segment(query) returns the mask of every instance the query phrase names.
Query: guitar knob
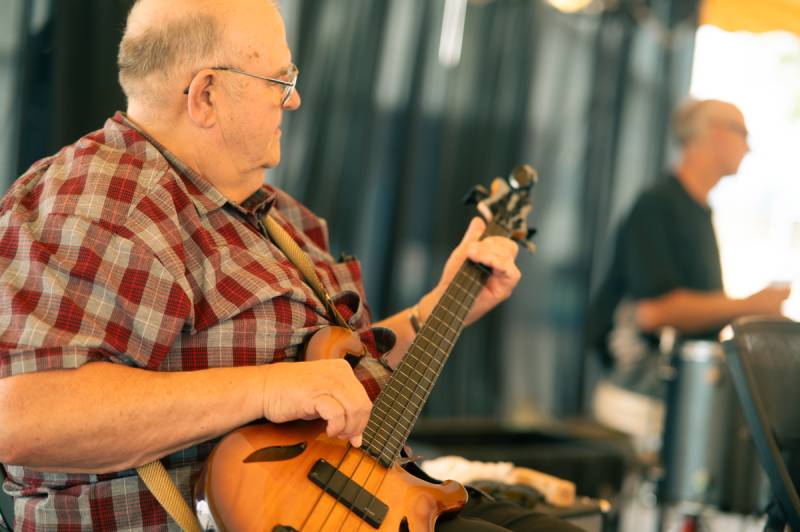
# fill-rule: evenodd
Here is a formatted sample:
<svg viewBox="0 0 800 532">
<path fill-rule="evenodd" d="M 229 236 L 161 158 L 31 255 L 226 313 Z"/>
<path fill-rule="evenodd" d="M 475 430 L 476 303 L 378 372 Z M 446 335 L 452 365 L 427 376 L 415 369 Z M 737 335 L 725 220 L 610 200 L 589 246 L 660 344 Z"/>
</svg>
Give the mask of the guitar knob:
<svg viewBox="0 0 800 532">
<path fill-rule="evenodd" d="M 538 182 L 538 173 L 530 165 L 524 164 L 525 165 L 520 165 L 514 168 L 509 176 L 508 180 L 511 186 L 518 189 L 523 188 L 529 188 Z"/>
<path fill-rule="evenodd" d="M 487 189 L 481 185 L 477 185 L 467 193 L 463 199 L 463 203 L 470 205 L 475 205 L 489 197 L 489 193 Z"/>
</svg>

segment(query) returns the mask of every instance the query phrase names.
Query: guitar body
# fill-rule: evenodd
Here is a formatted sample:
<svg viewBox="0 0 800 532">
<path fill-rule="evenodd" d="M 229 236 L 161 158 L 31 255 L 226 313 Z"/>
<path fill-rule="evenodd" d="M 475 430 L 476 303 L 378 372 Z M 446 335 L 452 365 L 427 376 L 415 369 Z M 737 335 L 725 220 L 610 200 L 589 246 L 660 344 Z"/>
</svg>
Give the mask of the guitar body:
<svg viewBox="0 0 800 532">
<path fill-rule="evenodd" d="M 363 436 L 363 449 L 354 448 L 346 441 L 327 437 L 323 421 L 252 425 L 241 428 L 229 434 L 215 447 L 195 488 L 196 507 L 204 525 L 209 512 L 219 530 L 288 532 L 301 530 L 318 531 L 348 531 L 363 530 L 431 532 L 439 515 L 461 509 L 467 500 L 466 490 L 454 481 L 434 484 L 415 477 L 395 463 L 463 326 L 468 312 L 490 274 L 487 268 L 465 261 L 431 313 L 375 402 Z M 491 197 L 485 189 L 477 188 L 473 194 L 490 222 L 484 235 L 499 235 L 520 238 L 533 235 L 523 220 L 531 208 L 529 194 L 537 176 L 529 166 L 515 168 L 508 180 L 495 179 Z M 345 358 L 353 367 L 366 352 L 357 333 L 340 327 L 327 327 L 314 334 L 304 351 L 306 360 Z"/>
<path fill-rule="evenodd" d="M 443 513 L 460 509 L 465 504 L 467 496 L 463 486 L 453 481 L 435 485 L 415 477 L 397 465 L 386 468 L 370 455 L 345 441 L 327 436 L 324 421 L 318 420 L 275 424 L 268 423 L 243 427 L 227 435 L 212 451 L 203 474 L 196 487 L 196 499 L 206 501 L 219 529 L 232 531 L 247 530 L 269 531 L 274 530 L 315 530 L 366 530 L 399 531 L 403 522 L 411 532 L 432 531 L 437 517 Z M 321 329 L 313 335 L 305 349 L 305 360 L 344 358 L 354 365 L 365 350 L 357 334 L 341 327 L 332 326 Z M 347 507 L 354 503 L 380 514 L 385 505 L 387 512 L 372 524 Z M 342 476 L 334 480 L 315 483 L 308 475 L 326 476 L 331 470 L 318 465 L 321 460 L 334 467 Z M 345 484 L 348 478 L 350 489 L 329 494 L 323 490 Z M 348 492 L 358 494 L 352 502 L 346 502 Z"/>
<path fill-rule="evenodd" d="M 396 464 L 387 469 L 366 453 L 342 440 L 327 437 L 323 421 L 245 426 L 229 434 L 213 450 L 197 488 L 202 491 L 219 528 L 232 531 L 256 530 L 261 531 L 282 530 L 347 531 L 376 529 L 363 519 L 308 477 L 322 459 L 364 489 L 361 495 L 354 498 L 356 502 L 369 503 L 373 496 L 389 508 L 377 529 L 383 531 L 399 531 L 404 522 L 411 532 L 432 531 L 437 517 L 443 513 L 460 509 L 466 502 L 467 495 L 461 484 L 451 481 L 436 485 L 414 477 Z M 259 451 L 264 461 L 244 461 Z"/>
</svg>

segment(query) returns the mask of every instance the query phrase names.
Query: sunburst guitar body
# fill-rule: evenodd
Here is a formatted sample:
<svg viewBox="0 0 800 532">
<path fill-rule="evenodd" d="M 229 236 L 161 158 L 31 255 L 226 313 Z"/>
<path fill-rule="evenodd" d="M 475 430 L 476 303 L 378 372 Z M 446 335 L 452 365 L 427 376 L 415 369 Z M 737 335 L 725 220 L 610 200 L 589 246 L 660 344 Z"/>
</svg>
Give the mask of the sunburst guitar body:
<svg viewBox="0 0 800 532">
<path fill-rule="evenodd" d="M 486 268 L 466 260 L 445 291 L 374 404 L 364 434 L 362 447 L 354 448 L 346 441 L 327 437 L 323 421 L 249 425 L 230 433 L 215 447 L 195 488 L 195 504 L 203 528 L 231 531 L 289 532 L 296 531 L 432 531 L 439 516 L 462 508 L 468 498 L 465 489 L 455 482 L 432 483 L 412 475 L 401 467 L 403 447 L 457 339 L 470 308 L 491 273 Z M 525 217 L 531 209 L 530 193 L 537 176 L 529 166 L 517 167 L 507 179 L 495 178 L 490 191 L 477 186 L 471 195 L 488 224 L 484 236 L 501 235 L 524 243 L 534 232 L 526 227 Z M 314 334 L 305 351 L 305 359 L 346 358 L 353 366 L 366 352 L 356 333 L 339 327 L 328 327 Z"/>
</svg>

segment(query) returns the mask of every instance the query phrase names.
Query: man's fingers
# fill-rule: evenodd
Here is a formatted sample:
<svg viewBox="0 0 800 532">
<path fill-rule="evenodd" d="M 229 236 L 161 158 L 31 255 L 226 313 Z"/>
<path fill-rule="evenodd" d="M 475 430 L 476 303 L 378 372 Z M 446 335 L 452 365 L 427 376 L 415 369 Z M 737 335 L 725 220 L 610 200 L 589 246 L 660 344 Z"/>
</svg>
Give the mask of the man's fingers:
<svg viewBox="0 0 800 532">
<path fill-rule="evenodd" d="M 315 407 L 319 417 L 326 421 L 326 432 L 329 437 L 335 437 L 342 433 L 346 425 L 346 413 L 344 407 L 335 399 L 329 395 L 322 395 L 316 399 Z"/>
<path fill-rule="evenodd" d="M 368 396 L 362 386 L 358 383 L 357 388 L 348 391 L 344 389 L 342 394 L 336 393 L 335 398 L 342 404 L 345 414 L 345 424 L 343 429 L 339 434 L 340 437 L 347 438 L 360 435 L 365 428 L 368 421 L 372 405 Z"/>
<path fill-rule="evenodd" d="M 371 410 L 371 403 L 367 394 L 361 385 L 354 379 L 356 385 L 352 385 L 346 380 L 329 392 L 315 398 L 315 409 L 319 416 L 327 422 L 326 433 L 331 437 L 338 437 L 344 439 L 350 439 L 354 446 L 360 445 L 361 435 L 367 424 Z"/>
<path fill-rule="evenodd" d="M 478 217 L 474 217 L 471 221 L 459 245 L 464 245 L 470 242 L 477 241 L 486 229 L 486 224 L 482 219 Z"/>
<path fill-rule="evenodd" d="M 515 261 L 518 251 L 517 245 L 508 239 L 497 237 L 489 237 L 480 242 L 476 242 L 469 245 L 468 250 L 468 257 L 475 262 L 485 265 L 496 271 L 503 273 L 511 271 L 516 268 Z"/>
</svg>

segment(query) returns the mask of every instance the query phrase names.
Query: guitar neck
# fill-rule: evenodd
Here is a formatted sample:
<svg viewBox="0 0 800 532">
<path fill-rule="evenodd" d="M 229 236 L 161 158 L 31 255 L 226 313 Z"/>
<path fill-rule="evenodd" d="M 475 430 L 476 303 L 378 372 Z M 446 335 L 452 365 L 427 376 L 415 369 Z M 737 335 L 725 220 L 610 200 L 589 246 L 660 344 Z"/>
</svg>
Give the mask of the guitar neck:
<svg viewBox="0 0 800 532">
<path fill-rule="evenodd" d="M 491 271 L 467 259 L 461 267 L 422 327 L 400 364 L 376 400 L 370 419 L 364 432 L 362 448 L 388 467 L 398 457 L 454 346 L 464 327 L 464 322 L 476 298 L 485 284 Z M 482 237 L 494 235 L 508 235 L 504 228 L 491 223 Z"/>
</svg>

